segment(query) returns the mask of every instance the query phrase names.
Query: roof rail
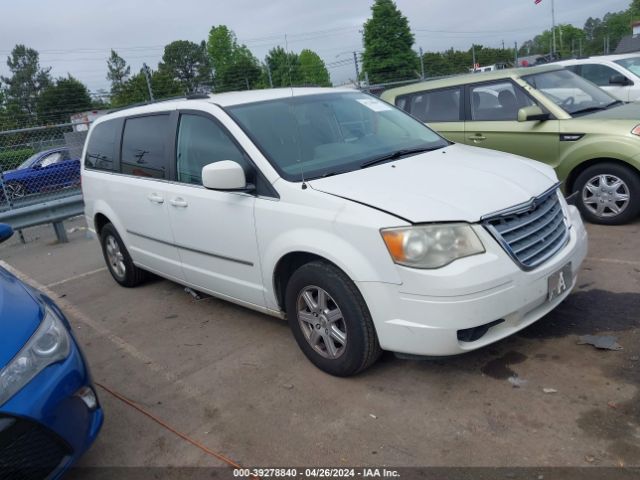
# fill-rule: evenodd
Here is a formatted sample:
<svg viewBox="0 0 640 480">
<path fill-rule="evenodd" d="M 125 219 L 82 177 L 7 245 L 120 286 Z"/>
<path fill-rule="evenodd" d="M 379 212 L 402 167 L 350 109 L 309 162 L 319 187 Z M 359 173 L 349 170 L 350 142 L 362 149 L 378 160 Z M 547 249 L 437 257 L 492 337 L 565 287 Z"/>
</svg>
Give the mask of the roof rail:
<svg viewBox="0 0 640 480">
<path fill-rule="evenodd" d="M 188 100 L 202 99 L 206 99 L 210 98 L 209 94 L 203 93 L 189 93 L 185 95 L 180 95 L 157 99 L 150 101 L 139 102 L 120 107 L 109 109 L 107 113 L 113 113 L 132 108 L 160 103 L 170 101 L 187 99 Z"/>
</svg>

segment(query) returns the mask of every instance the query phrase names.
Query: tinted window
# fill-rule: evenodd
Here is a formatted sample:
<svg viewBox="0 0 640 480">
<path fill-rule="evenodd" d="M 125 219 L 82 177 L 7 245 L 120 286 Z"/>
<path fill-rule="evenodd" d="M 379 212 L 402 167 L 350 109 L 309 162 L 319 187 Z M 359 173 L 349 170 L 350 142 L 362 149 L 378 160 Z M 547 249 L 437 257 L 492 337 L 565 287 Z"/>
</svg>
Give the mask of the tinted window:
<svg viewBox="0 0 640 480">
<path fill-rule="evenodd" d="M 131 118 L 126 120 L 124 130 L 122 147 L 121 166 L 122 173 L 138 176 L 163 179 L 169 177 L 169 162 L 166 149 L 166 143 L 169 132 L 169 115 L 154 115 L 143 117 Z"/>
<path fill-rule="evenodd" d="M 95 125 L 89 138 L 85 159 L 85 164 L 86 168 L 111 171 L 115 170 L 116 132 L 119 122 L 115 121 L 106 121 Z"/>
<path fill-rule="evenodd" d="M 460 88 L 420 92 L 408 95 L 402 97 L 402 108 L 417 118 L 424 122 L 452 122 L 461 121 L 460 110 L 460 99 L 461 97 Z M 400 107 L 400 102 L 396 104 Z"/>
<path fill-rule="evenodd" d="M 619 75 L 619 73 L 613 69 L 607 66 L 598 64 L 583 64 L 581 70 L 581 76 L 599 86 L 610 86 L 609 79 L 614 75 Z"/>
<path fill-rule="evenodd" d="M 247 163 L 243 154 L 220 125 L 210 119 L 196 115 L 182 114 L 180 120 L 177 147 L 177 173 L 178 181 L 201 185 L 201 169 L 208 164 L 224 160 L 232 160 L 241 164 L 247 171 Z"/>
<path fill-rule="evenodd" d="M 631 57 L 628 58 L 617 60 L 615 62 L 630 71 L 637 76 L 640 76 L 640 57 Z"/>
<path fill-rule="evenodd" d="M 517 120 L 518 110 L 527 106 L 534 105 L 534 102 L 523 92 L 511 82 L 500 82 L 500 83 L 476 85 L 470 88 L 471 96 L 471 114 L 472 120 L 478 121 Z"/>
</svg>

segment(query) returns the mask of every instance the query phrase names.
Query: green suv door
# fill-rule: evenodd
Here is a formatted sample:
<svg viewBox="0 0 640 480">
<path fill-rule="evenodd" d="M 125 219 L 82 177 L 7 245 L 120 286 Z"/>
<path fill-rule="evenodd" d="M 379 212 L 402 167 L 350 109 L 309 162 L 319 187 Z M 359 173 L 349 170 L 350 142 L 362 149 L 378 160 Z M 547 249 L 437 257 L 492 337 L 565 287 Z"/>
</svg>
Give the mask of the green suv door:
<svg viewBox="0 0 640 480">
<path fill-rule="evenodd" d="M 466 85 L 465 126 L 464 144 L 509 152 L 538 160 L 556 167 L 559 159 L 559 122 L 552 118 L 543 122 L 531 120 L 518 122 L 518 112 L 520 108 L 535 106 L 543 108 L 518 85 L 509 79 Z"/>
</svg>

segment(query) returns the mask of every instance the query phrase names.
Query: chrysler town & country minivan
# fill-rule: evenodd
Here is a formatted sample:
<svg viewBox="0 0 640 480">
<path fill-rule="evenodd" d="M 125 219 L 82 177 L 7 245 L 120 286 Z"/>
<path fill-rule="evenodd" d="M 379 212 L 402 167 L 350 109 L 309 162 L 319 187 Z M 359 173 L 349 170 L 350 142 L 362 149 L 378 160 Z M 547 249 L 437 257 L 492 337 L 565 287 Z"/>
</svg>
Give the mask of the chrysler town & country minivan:
<svg viewBox="0 0 640 480">
<path fill-rule="evenodd" d="M 100 118 L 91 128 L 83 155 L 82 180 L 88 223 L 100 239 L 106 263 L 115 281 L 126 287 L 137 286 L 149 271 L 194 289 L 275 316 L 287 318 L 299 347 L 316 366 L 334 375 L 350 376 L 373 364 L 383 350 L 412 355 L 452 355 L 476 349 L 520 331 L 555 308 L 570 293 L 587 250 L 587 237 L 577 208 L 567 205 L 552 167 L 509 154 L 453 144 L 401 110 L 364 93 L 335 89 L 277 89 L 212 95 L 205 98 L 166 101 L 116 112 Z"/>
</svg>

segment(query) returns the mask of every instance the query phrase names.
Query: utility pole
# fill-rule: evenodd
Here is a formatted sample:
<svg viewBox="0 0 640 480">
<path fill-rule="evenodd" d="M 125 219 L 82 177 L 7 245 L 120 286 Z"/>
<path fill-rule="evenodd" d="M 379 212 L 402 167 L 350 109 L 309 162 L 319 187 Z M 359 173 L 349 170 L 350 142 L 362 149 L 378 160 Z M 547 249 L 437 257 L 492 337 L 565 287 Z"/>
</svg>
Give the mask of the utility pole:
<svg viewBox="0 0 640 480">
<path fill-rule="evenodd" d="M 555 55 L 556 51 L 556 30 L 555 9 L 555 1 L 551 0 L 552 18 L 552 57 Z"/>
<path fill-rule="evenodd" d="M 419 49 L 420 58 L 421 72 L 421 79 L 424 80 L 425 78 L 425 74 L 424 57 L 423 50 L 421 46 Z"/>
<path fill-rule="evenodd" d="M 154 100 L 152 89 L 150 76 L 149 72 L 149 68 L 146 63 L 143 63 L 143 70 L 147 85 L 150 99 L 151 102 L 155 101 Z"/>
<path fill-rule="evenodd" d="M 475 48 L 475 44 L 472 44 L 472 71 L 475 72 L 476 70 L 476 61 Z"/>
<path fill-rule="evenodd" d="M 505 50 L 505 43 L 503 39 L 502 42 L 502 50 Z"/>
<path fill-rule="evenodd" d="M 579 40 L 579 58 L 583 57 L 582 56 L 582 37 L 580 37 Z"/>
<path fill-rule="evenodd" d="M 359 89 L 360 87 L 360 75 L 358 63 L 357 53 L 355 50 L 353 53 L 354 62 L 356 77 L 356 82 Z"/>
<path fill-rule="evenodd" d="M 270 88 L 273 88 L 273 83 L 272 76 L 269 64 L 267 63 L 266 62 L 266 67 L 268 75 L 269 82 Z"/>
<path fill-rule="evenodd" d="M 515 45 L 514 51 L 515 53 L 515 62 L 514 66 L 517 67 L 519 66 L 518 49 L 518 44 L 516 40 Z"/>
</svg>

